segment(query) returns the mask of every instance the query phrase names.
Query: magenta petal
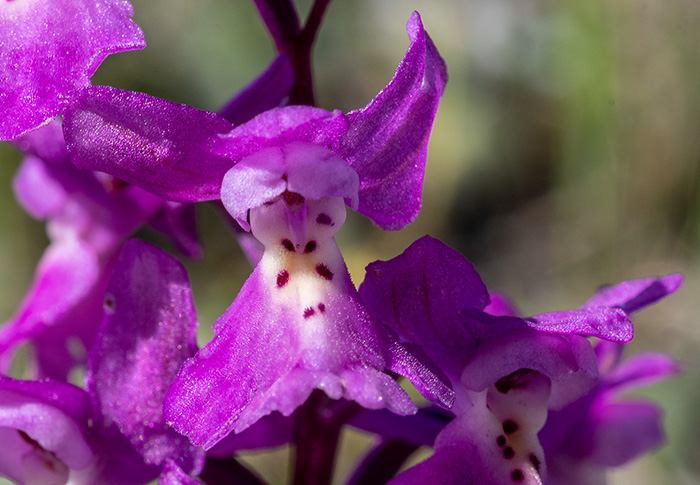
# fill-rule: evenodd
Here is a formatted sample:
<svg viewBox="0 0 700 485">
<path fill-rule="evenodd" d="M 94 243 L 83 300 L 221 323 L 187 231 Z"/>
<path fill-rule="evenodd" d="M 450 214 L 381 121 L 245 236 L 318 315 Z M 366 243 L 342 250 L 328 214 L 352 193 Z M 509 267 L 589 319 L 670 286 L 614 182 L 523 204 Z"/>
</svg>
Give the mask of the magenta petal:
<svg viewBox="0 0 700 485">
<path fill-rule="evenodd" d="M 40 262 L 31 288 L 14 318 L 0 329 L 0 355 L 23 340 L 37 335 L 47 327 L 59 322 L 70 312 L 88 295 L 99 279 L 100 269 L 97 256 L 89 246 L 75 239 L 70 239 L 58 244 L 53 244 L 46 250 Z"/>
<path fill-rule="evenodd" d="M 481 459 L 477 453 L 478 449 L 474 443 L 465 443 L 444 446 L 441 450 L 432 456 L 408 469 L 389 482 L 390 485 L 413 485 L 424 484 L 463 485 L 467 483 L 481 483 L 477 480 L 482 480 L 486 483 L 495 483 L 492 470 Z"/>
<path fill-rule="evenodd" d="M 141 31 L 129 18 L 134 14 L 131 6 L 127 0 L 106 0 L 99 2 L 87 0 L 65 0 L 57 4 L 48 0 L 24 0 L 3 3 L 0 9 L 0 106 L 0 139 L 6 140 L 16 138 L 24 132 L 37 127 L 59 114 L 69 92 L 89 85 L 89 78 L 105 58 L 112 53 L 146 47 Z"/>
<path fill-rule="evenodd" d="M 48 381 L 18 381 L 0 375 L 0 427 L 23 431 L 45 450 L 52 453 L 70 468 L 81 469 L 89 465 L 94 456 L 93 450 L 88 437 L 88 421 L 91 417 L 89 402 L 85 391 L 70 384 Z M 22 445 L 22 439 L 15 446 Z M 12 450 L 12 444 L 5 443 Z M 23 446 L 29 444 L 24 441 Z"/>
<path fill-rule="evenodd" d="M 627 343 L 633 339 L 633 326 L 627 314 L 622 310 L 617 308 L 595 307 L 588 307 L 581 310 L 574 310 L 536 315 L 524 319 L 528 326 L 542 332 L 566 334 L 576 334 L 594 337 L 616 342 Z"/>
<path fill-rule="evenodd" d="M 436 361 L 446 372 L 458 375 L 474 351 L 475 341 L 470 329 L 463 318 L 459 317 L 461 311 L 467 309 L 482 309 L 489 303 L 489 297 L 486 288 L 472 265 L 461 254 L 436 239 L 426 236 L 415 242 L 400 255 L 389 261 L 377 261 L 367 266 L 365 279 L 358 290 L 367 307 L 385 324 L 398 333 L 401 338 L 422 345 L 431 359 Z"/>
<path fill-rule="evenodd" d="M 655 449 L 663 443 L 665 438 L 663 430 L 661 411 L 657 406 L 643 402 L 627 401 L 618 403 L 602 401 L 592 409 L 590 419 L 580 438 L 583 442 L 581 446 L 590 445 L 590 454 L 586 457 L 597 465 L 610 467 L 621 466 L 636 457 Z"/>
<path fill-rule="evenodd" d="M 501 292 L 490 290 L 489 295 L 490 303 L 482 310 L 486 313 L 496 316 L 508 316 L 517 317 L 521 315 L 515 304 L 506 296 Z"/>
<path fill-rule="evenodd" d="M 348 127 L 345 115 L 339 111 L 329 112 L 323 109 L 307 106 L 296 105 L 272 109 L 261 114 L 244 124 L 236 127 L 225 134 L 217 137 L 212 141 L 212 151 L 217 155 L 227 157 L 232 161 L 232 165 L 260 150 L 270 147 L 296 142 L 306 142 L 316 144 L 333 150 L 333 144 Z"/>
<path fill-rule="evenodd" d="M 667 355 L 655 353 L 642 353 L 633 356 L 610 370 L 605 376 L 604 384 L 606 388 L 614 388 L 616 392 L 620 392 L 642 386 L 646 386 L 663 380 L 682 371 L 681 366 L 675 361 Z"/>
<path fill-rule="evenodd" d="M 209 153 L 210 137 L 231 130 L 231 124 L 217 115 L 140 93 L 125 91 L 109 87 L 93 87 L 76 92 L 64 115 L 64 131 L 69 151 L 75 166 L 109 173 L 165 198 L 182 201 L 197 201 L 218 199 L 223 176 L 233 163 L 229 160 Z"/>
<path fill-rule="evenodd" d="M 202 456 L 188 442 L 186 438 L 176 433 L 166 425 L 162 413 L 162 400 L 182 362 L 196 351 L 196 317 L 186 272 L 179 262 L 154 246 L 133 239 L 125 245 L 108 288 L 105 300 L 105 319 L 96 344 L 91 353 L 86 381 L 88 391 L 103 416 L 103 421 L 96 424 L 108 430 L 113 422 L 148 464 L 160 464 L 167 458 L 177 458 L 181 467 L 187 471 L 200 471 Z"/>
<path fill-rule="evenodd" d="M 39 158 L 32 156 L 26 156 L 13 179 L 13 189 L 16 199 L 27 212 L 36 219 L 43 219 L 55 215 L 63 206 L 67 198 L 66 190 L 49 172 L 46 166 Z"/>
<path fill-rule="evenodd" d="M 414 12 L 408 23 L 407 28 L 411 43 L 391 82 L 364 108 L 348 113 L 349 128 L 334 149 L 343 158 L 347 160 L 360 176 L 360 202 L 358 211 L 371 219 L 382 229 L 397 230 L 412 222 L 419 212 L 429 136 L 447 78 L 445 64 L 431 40 L 424 30 L 418 13 Z"/>
<path fill-rule="evenodd" d="M 683 274 L 671 274 L 663 277 L 650 277 L 634 280 L 625 281 L 598 291 L 585 305 L 584 308 L 603 307 L 619 307 L 627 313 L 632 313 L 652 304 L 678 290 L 683 283 Z"/>
<path fill-rule="evenodd" d="M 241 290 L 237 298 L 216 324 L 217 334 L 214 339 L 183 365 L 164 401 L 165 413 L 171 425 L 180 432 L 187 435 L 194 444 L 208 449 L 234 429 L 236 421 L 245 405 L 253 398 L 255 388 L 261 391 L 268 389 L 278 377 L 291 370 L 295 357 L 294 352 L 298 345 L 298 337 L 280 309 L 270 308 L 266 300 L 265 287 L 259 278 L 259 265 Z"/>
</svg>

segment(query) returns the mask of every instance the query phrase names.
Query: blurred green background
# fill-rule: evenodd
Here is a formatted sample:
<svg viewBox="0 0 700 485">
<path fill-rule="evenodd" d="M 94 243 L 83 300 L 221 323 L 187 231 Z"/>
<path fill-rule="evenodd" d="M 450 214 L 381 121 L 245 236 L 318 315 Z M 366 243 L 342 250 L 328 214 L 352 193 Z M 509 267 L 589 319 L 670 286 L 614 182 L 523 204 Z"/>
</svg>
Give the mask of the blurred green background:
<svg viewBox="0 0 700 485">
<path fill-rule="evenodd" d="M 664 405 L 669 442 L 665 448 L 612 474 L 613 484 L 699 483 L 700 477 L 700 328 L 698 321 L 700 274 L 700 42 L 700 2 L 628 0 L 335 0 L 330 6 L 314 53 L 318 103 L 322 108 L 349 110 L 362 107 L 389 81 L 408 44 L 404 26 L 412 11 L 417 10 L 447 64 L 450 76 L 431 140 L 422 211 L 415 223 L 398 233 L 384 233 L 353 213 L 338 237 L 356 284 L 361 282 L 366 263 L 396 256 L 416 238 L 429 233 L 463 252 L 475 265 L 489 287 L 508 292 L 527 314 L 578 307 L 601 285 L 636 277 L 682 271 L 687 279 L 680 293 L 635 317 L 636 337 L 628 351 L 662 351 L 684 363 L 686 374 L 641 392 Z M 251 1 L 132 0 L 136 21 L 146 34 L 147 49 L 109 57 L 93 78 L 93 83 L 140 91 L 213 111 L 260 72 L 274 57 L 273 47 Z M 10 317 L 31 281 L 33 269 L 48 241 L 42 223 L 31 220 L 15 203 L 9 186 L 20 159 L 8 144 L 0 145 L 0 222 L 4 228 L 0 244 L 0 322 Z M 199 212 L 205 259 L 187 264 L 202 327 L 209 327 L 229 304 L 251 270 L 213 207 L 201 205 Z M 285 473 L 284 450 L 263 470 L 273 482 Z M 303 16 L 311 1 L 298 2 Z M 211 335 L 203 328 L 202 343 Z M 152 233 L 139 234 L 158 241 Z"/>
</svg>

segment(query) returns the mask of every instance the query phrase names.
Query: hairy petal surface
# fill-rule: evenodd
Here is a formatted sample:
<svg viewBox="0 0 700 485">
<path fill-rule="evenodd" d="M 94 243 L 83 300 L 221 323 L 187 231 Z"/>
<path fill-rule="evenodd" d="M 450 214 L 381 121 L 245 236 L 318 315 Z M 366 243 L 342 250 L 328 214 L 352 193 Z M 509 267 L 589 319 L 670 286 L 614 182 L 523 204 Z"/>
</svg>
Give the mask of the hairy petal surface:
<svg viewBox="0 0 700 485">
<path fill-rule="evenodd" d="M 113 424 L 131 444 L 147 464 L 161 464 L 168 458 L 178 459 L 178 465 L 188 472 L 199 472 L 202 464 L 202 455 L 190 445 L 186 438 L 176 433 L 166 425 L 162 413 L 163 398 L 182 362 L 196 351 L 196 318 L 188 280 L 184 269 L 179 262 L 154 246 L 133 239 L 125 245 L 107 290 L 105 301 L 105 318 L 97 342 L 91 353 L 86 384 L 94 405 L 103 419 L 95 425 L 109 433 Z"/>
<path fill-rule="evenodd" d="M 82 90 L 75 94 L 64 115 L 64 135 L 74 163 L 77 167 L 106 172 L 167 199 L 183 201 L 197 201 L 218 199 L 223 176 L 233 163 L 229 160 L 209 153 L 209 142 L 214 135 L 231 130 L 231 124 L 218 115 L 140 93 L 126 91 L 104 86 L 98 86 Z"/>
<path fill-rule="evenodd" d="M 0 3 L 0 95 L 0 139 L 7 140 L 16 138 L 26 131 L 42 125 L 61 112 L 70 91 L 88 86 L 90 77 L 108 54 L 145 47 L 142 32 L 130 19 L 134 11 L 127 0 L 106 0 L 99 2 L 87 0 L 64 0 L 57 4 L 48 0 L 13 0 Z"/>
<path fill-rule="evenodd" d="M 419 212 L 429 136 L 447 78 L 446 67 L 432 41 L 425 31 L 418 13 L 414 12 L 408 22 L 407 28 L 411 44 L 399 66 L 393 79 L 366 107 L 346 114 L 349 126 L 333 149 L 360 174 L 360 202 L 358 210 L 383 229 L 398 230 L 412 222 Z"/>
<path fill-rule="evenodd" d="M 618 308 L 596 307 L 587 307 L 581 310 L 575 310 L 547 313 L 525 318 L 529 327 L 546 333 L 576 334 L 596 337 L 610 341 L 626 343 L 633 339 L 633 329 L 632 322 L 624 311 Z"/>
</svg>

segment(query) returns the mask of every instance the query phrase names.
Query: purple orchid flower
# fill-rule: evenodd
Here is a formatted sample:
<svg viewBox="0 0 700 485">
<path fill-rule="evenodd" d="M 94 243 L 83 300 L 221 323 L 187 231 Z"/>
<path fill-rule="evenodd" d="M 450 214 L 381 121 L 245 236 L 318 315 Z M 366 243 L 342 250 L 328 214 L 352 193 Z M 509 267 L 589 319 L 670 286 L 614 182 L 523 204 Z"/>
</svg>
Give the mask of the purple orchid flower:
<svg viewBox="0 0 700 485">
<path fill-rule="evenodd" d="M 580 310 L 550 313 L 527 318 L 516 318 L 514 307 L 498 293 L 492 299 L 475 270 L 460 254 L 434 239 L 426 237 L 417 241 L 401 255 L 388 262 L 376 262 L 368 266 L 366 278 L 359 290 L 369 309 L 407 341 L 420 344 L 451 380 L 457 395 L 452 411 L 456 417 L 437 436 L 432 457 L 398 476 L 392 483 L 482 483 L 540 483 L 547 474 L 547 457 L 537 435 L 547 420 L 549 409 L 558 409 L 589 392 L 598 379 L 598 368 L 593 348 L 585 337 L 593 336 L 614 342 L 628 342 L 632 336 L 631 324 L 626 312 L 641 308 L 675 291 L 682 281 L 679 275 L 622 283 L 628 290 L 622 295 L 614 288 L 597 295 Z"/>
<path fill-rule="evenodd" d="M 334 398 L 346 397 L 370 408 L 386 407 L 400 414 L 416 412 L 414 403 L 385 371 L 392 371 L 409 377 L 428 398 L 449 405 L 453 395 L 434 373 L 405 348 L 364 309 L 333 237 L 345 221 L 345 203 L 386 229 L 399 229 L 412 221 L 418 212 L 429 134 L 446 78 L 445 66 L 415 13 L 407 23 L 411 45 L 391 82 L 367 107 L 344 115 L 302 105 L 272 109 L 235 128 L 218 116 L 140 94 L 96 87 L 80 93 L 65 114 L 65 133 L 75 165 L 109 172 L 161 196 L 182 201 L 221 199 L 228 212 L 266 247 L 262 259 L 230 308 L 215 324 L 216 338 L 184 365 L 166 400 L 166 410 L 174 427 L 206 450 L 234 429 L 238 433 L 275 409 L 288 416 L 318 387 Z"/>
<path fill-rule="evenodd" d="M 1 434 L 8 444 L 0 452 L 0 473 L 20 484 L 40 483 L 55 484 L 143 484 L 157 478 L 159 474 L 197 475 L 202 469 L 204 454 L 166 425 L 162 412 L 162 400 L 181 363 L 196 352 L 196 316 L 185 270 L 175 259 L 149 244 L 134 240 L 125 244 L 108 287 L 104 320 L 95 347 L 91 350 L 85 390 L 68 383 L 49 381 L 20 381 L 0 376 L 0 400 L 3 410 L 0 416 Z M 164 483 L 179 483 L 173 479 Z"/>
<path fill-rule="evenodd" d="M 640 354 L 621 362 L 623 345 L 600 341 L 595 347 L 601 377 L 598 383 L 587 395 L 557 411 L 550 411 L 546 422 L 538 435 L 543 447 L 548 468 L 548 483 L 557 484 L 585 485 L 606 484 L 606 469 L 621 466 L 636 458 L 661 446 L 664 440 L 661 408 L 657 405 L 640 399 L 620 399 L 623 392 L 660 381 L 681 371 L 680 366 L 667 355 L 652 353 Z"/>
<path fill-rule="evenodd" d="M 638 399 L 620 399 L 623 392 L 662 380 L 681 371 L 680 366 L 666 355 L 652 353 L 640 354 L 621 362 L 624 345 L 600 340 L 595 348 L 600 378 L 595 387 L 586 395 L 558 411 L 550 411 L 545 425 L 539 433 L 539 439 L 543 446 L 548 466 L 548 481 L 553 484 L 604 484 L 606 469 L 623 465 L 633 459 L 662 445 L 664 440 L 661 410 L 657 405 Z M 683 280 L 681 275 L 675 274 L 660 278 L 653 277 L 627 281 L 602 289 L 587 302 L 585 307 L 608 306 L 620 308 L 629 313 L 635 312 L 678 290 Z"/>
<path fill-rule="evenodd" d="M 0 5 L 0 106 L 0 140 L 15 139 L 27 131 L 45 124 L 61 112 L 70 91 L 88 86 L 90 77 L 109 54 L 146 47 L 142 32 L 130 19 L 134 11 L 127 0 L 104 0 L 100 2 L 89 0 L 66 0 L 56 4 L 47 0 L 5 0 Z"/>
<path fill-rule="evenodd" d="M 102 318 L 102 307 L 107 283 L 120 250 L 126 238 L 149 221 L 168 221 L 168 226 L 163 228 L 179 248 L 189 255 L 197 256 L 200 250 L 194 231 L 194 212 L 183 204 L 166 201 L 143 190 L 105 175 L 77 169 L 70 163 L 60 124 L 55 122 L 17 139 L 17 145 L 26 155 L 14 180 L 16 198 L 33 217 L 47 220 L 47 229 L 51 242 L 39 264 L 33 285 L 13 318 L 0 328 L 0 353 L 3 369 L 9 368 L 16 347 L 30 341 L 36 350 L 36 375 L 65 381 L 73 365 L 85 362 L 86 350 L 92 346 Z"/>
</svg>

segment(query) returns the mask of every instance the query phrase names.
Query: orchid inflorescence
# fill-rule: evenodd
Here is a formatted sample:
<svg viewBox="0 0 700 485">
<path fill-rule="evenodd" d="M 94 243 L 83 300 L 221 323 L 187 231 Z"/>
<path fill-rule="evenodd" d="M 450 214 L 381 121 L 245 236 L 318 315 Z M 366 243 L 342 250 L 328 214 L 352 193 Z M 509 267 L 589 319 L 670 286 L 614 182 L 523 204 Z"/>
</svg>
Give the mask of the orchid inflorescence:
<svg viewBox="0 0 700 485">
<path fill-rule="evenodd" d="M 645 354 L 622 360 L 622 349 L 634 337 L 630 315 L 677 291 L 683 280 L 678 274 L 627 281 L 601 289 L 578 309 L 523 317 L 503 294 L 487 289 L 471 263 L 441 241 L 425 235 L 392 260 L 369 263 L 360 288 L 355 287 L 335 238 L 351 208 L 384 230 L 401 230 L 419 214 L 429 135 L 447 79 L 446 66 L 416 12 L 408 20 L 409 47 L 389 84 L 363 108 L 345 113 L 315 107 L 310 63 L 311 49 L 329 0 L 315 0 L 306 23 L 301 26 L 291 0 L 255 2 L 279 52 L 268 69 L 216 113 L 109 86 L 91 86 L 89 78 L 108 54 L 146 46 L 127 0 L 67 0 L 55 6 L 46 0 L 11 0 L 0 4 L 0 135 L 25 155 L 13 183 L 17 200 L 33 217 L 46 220 L 50 243 L 37 268 L 34 283 L 12 319 L 0 327 L 0 432 L 7 444 L 0 450 L 0 474 L 19 484 L 124 484 L 261 483 L 259 475 L 235 459 L 237 452 L 295 444 L 294 483 L 329 484 L 340 433 L 348 426 L 376 435 L 376 442 L 350 474 L 349 483 L 528 483 L 583 484 L 604 482 L 605 472 L 659 446 L 664 440 L 660 408 L 652 403 L 620 397 L 620 393 L 678 373 L 679 365 L 663 354 Z M 203 253 L 196 236 L 194 202 L 217 201 L 237 231 L 242 249 L 255 268 L 231 304 L 213 325 L 215 337 L 200 349 L 196 340 L 198 322 L 185 269 L 177 259 L 152 244 L 129 238 L 145 224 L 163 232 L 184 257 L 198 257 Z M 18 347 L 34 349 L 24 376 L 10 375 Z M 422 445 L 435 449 L 428 459 L 404 469 L 405 461 Z M 426 400 L 418 404 L 406 393 L 403 375 Z M 86 369 L 82 388 L 69 381 L 78 367 Z M 83 356 L 69 350 L 76 339 L 88 350 Z"/>
</svg>

